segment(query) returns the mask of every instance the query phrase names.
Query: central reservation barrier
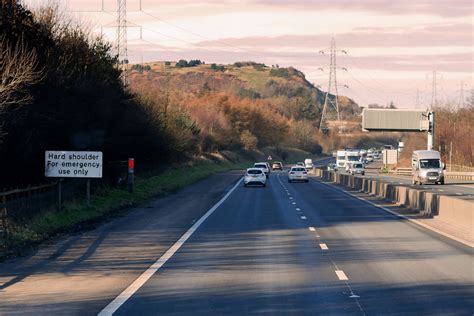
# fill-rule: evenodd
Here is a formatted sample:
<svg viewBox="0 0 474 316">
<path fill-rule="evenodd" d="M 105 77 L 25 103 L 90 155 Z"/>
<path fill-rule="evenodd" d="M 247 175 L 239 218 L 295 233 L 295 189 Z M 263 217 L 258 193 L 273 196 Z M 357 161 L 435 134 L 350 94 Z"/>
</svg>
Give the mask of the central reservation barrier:
<svg viewBox="0 0 474 316">
<path fill-rule="evenodd" d="M 382 198 L 417 211 L 422 216 L 435 218 L 466 231 L 470 231 L 470 241 L 473 242 L 474 220 L 474 202 L 456 197 L 425 191 L 368 178 L 356 177 L 352 175 L 337 173 L 320 169 L 314 169 L 313 174 L 323 180 L 348 187 L 352 189 Z"/>
</svg>

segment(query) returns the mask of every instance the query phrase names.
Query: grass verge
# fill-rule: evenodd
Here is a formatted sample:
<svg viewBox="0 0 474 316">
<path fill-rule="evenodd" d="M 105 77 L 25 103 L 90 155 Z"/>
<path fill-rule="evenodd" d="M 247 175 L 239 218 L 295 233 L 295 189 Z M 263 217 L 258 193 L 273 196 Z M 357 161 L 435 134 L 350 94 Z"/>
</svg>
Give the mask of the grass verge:
<svg viewBox="0 0 474 316">
<path fill-rule="evenodd" d="M 9 236 L 5 241 L 6 250 L 2 255 L 0 251 L 0 260 L 12 256 L 18 255 L 45 240 L 61 233 L 79 231 L 110 217 L 117 216 L 119 210 L 142 203 L 151 198 L 173 192 L 216 173 L 232 170 L 243 169 L 249 166 L 248 162 L 241 163 L 200 161 L 186 164 L 178 167 L 172 167 L 157 175 L 144 178 L 137 177 L 135 181 L 135 193 L 130 193 L 125 190 L 107 187 L 103 189 L 91 198 L 90 207 L 83 198 L 64 203 L 64 209 L 58 211 L 51 209 L 35 217 L 26 225 L 11 227 Z"/>
</svg>

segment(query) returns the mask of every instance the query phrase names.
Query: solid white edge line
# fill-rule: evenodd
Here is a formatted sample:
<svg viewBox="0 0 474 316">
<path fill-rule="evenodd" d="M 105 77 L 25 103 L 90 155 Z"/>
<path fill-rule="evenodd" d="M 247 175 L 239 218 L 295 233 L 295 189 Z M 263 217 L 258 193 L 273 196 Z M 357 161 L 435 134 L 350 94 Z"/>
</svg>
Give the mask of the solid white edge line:
<svg viewBox="0 0 474 316">
<path fill-rule="evenodd" d="M 100 316 L 107 316 L 111 315 L 115 312 L 135 293 L 165 264 L 198 228 L 233 192 L 239 185 L 242 179 L 239 179 L 235 185 L 210 209 L 190 228 L 184 233 L 176 243 L 172 246 L 154 263 L 110 303 L 97 314 Z"/>
<path fill-rule="evenodd" d="M 345 281 L 349 280 L 347 276 L 346 275 L 343 270 L 335 270 L 335 272 L 340 281 Z"/>
<path fill-rule="evenodd" d="M 326 183 L 322 181 L 313 179 L 313 181 L 316 181 L 328 187 L 346 194 L 378 208 L 383 210 L 397 217 L 402 218 L 415 224 L 423 227 L 429 230 L 437 233 L 443 236 L 456 241 L 464 245 L 474 248 L 474 243 L 467 241 L 440 230 L 416 220 L 397 213 L 377 204 L 352 194 L 346 191 L 331 184 Z"/>
</svg>

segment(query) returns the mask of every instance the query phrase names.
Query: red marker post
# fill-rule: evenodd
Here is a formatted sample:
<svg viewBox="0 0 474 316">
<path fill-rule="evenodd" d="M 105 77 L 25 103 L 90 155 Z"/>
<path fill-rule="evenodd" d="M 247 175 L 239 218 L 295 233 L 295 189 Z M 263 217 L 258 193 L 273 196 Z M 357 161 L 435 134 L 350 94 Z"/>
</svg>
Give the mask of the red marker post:
<svg viewBox="0 0 474 316">
<path fill-rule="evenodd" d="M 134 192 L 134 169 L 135 167 L 134 158 L 129 158 L 128 161 L 128 169 L 127 184 L 129 192 L 132 193 Z"/>
</svg>

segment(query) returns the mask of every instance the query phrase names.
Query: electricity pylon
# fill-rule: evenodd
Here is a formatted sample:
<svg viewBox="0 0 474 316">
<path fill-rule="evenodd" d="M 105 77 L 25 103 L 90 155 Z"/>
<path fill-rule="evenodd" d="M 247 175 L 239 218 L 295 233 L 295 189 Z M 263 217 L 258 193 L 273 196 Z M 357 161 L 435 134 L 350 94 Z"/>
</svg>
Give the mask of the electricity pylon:
<svg viewBox="0 0 474 316">
<path fill-rule="evenodd" d="M 341 53 L 347 54 L 347 52 L 343 50 L 336 50 L 336 43 L 334 38 L 331 39 L 330 56 L 330 63 L 329 80 L 321 118 L 319 128 L 320 131 L 328 129 L 326 122 L 328 119 L 328 114 L 333 108 L 336 113 L 337 121 L 340 121 L 340 114 L 338 100 L 338 88 L 336 71 L 337 69 L 337 62 L 336 57 L 338 52 L 343 52 Z M 329 98 L 333 88 L 335 93 L 332 93 L 335 97 L 333 101 Z M 327 52 L 323 50 L 319 53 L 324 54 Z"/>
<path fill-rule="evenodd" d="M 128 84 L 127 83 L 127 66 L 128 62 L 127 41 L 127 24 L 126 15 L 127 11 L 126 4 L 126 0 L 117 0 L 117 35 L 116 46 L 118 61 L 118 66 L 121 71 L 121 78 L 124 85 Z"/>
</svg>

